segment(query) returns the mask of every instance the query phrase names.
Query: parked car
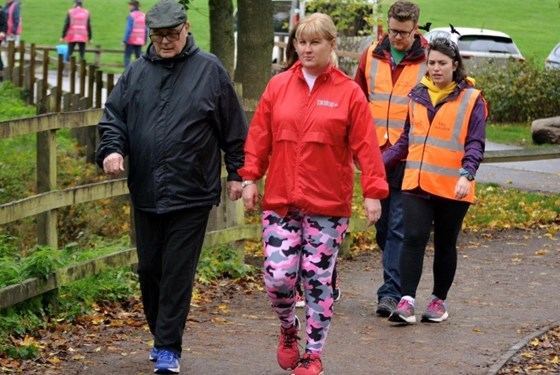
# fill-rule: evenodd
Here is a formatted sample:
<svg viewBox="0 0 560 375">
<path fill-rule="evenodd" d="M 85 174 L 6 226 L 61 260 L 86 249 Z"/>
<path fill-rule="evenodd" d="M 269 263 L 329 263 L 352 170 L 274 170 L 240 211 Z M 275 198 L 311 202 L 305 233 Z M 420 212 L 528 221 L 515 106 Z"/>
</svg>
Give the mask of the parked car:
<svg viewBox="0 0 560 375">
<path fill-rule="evenodd" d="M 462 27 L 453 27 L 454 33 L 451 27 L 446 28 L 442 27 L 438 28 L 434 28 L 424 35 L 428 41 L 435 38 L 442 37 L 451 39 L 457 44 L 462 57 L 468 70 L 470 71 L 485 63 L 504 64 L 511 60 L 524 61 L 524 57 L 510 36 L 502 32 L 494 30 Z"/>
<path fill-rule="evenodd" d="M 548 69 L 560 69 L 560 43 L 558 43 L 553 49 L 548 56 L 545 61 L 545 67 Z"/>
</svg>

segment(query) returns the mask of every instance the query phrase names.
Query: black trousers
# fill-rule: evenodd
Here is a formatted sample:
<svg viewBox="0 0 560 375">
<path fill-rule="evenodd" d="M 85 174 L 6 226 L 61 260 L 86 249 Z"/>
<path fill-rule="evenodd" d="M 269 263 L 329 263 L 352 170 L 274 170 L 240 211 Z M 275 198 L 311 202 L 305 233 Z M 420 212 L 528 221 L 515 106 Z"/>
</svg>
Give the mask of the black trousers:
<svg viewBox="0 0 560 375">
<path fill-rule="evenodd" d="M 408 295 L 416 298 L 416 291 L 421 278 L 425 249 L 428 242 L 433 223 L 434 237 L 434 261 L 433 265 L 434 283 L 432 294 L 441 299 L 446 300 L 448 292 L 453 282 L 457 265 L 457 250 L 456 245 L 458 236 L 461 229 L 463 220 L 469 208 L 470 203 L 434 197 L 427 199 L 418 196 L 407 194 L 403 194 L 404 241 L 400 266 L 402 296 Z"/>
<path fill-rule="evenodd" d="M 150 330 L 154 337 L 154 347 L 167 350 L 177 353 L 180 357 L 182 349 L 182 338 L 190 306 L 196 269 L 201 251 L 211 206 L 180 210 L 163 214 L 157 214 L 149 213 L 138 210 L 134 211 L 138 259 L 138 271 L 144 310 Z"/>
<path fill-rule="evenodd" d="M 69 42 L 68 45 L 68 57 L 69 59 L 72 55 L 76 45 L 78 45 L 79 51 L 79 60 L 80 62 L 84 60 L 85 55 L 86 43 L 80 42 Z"/>
</svg>

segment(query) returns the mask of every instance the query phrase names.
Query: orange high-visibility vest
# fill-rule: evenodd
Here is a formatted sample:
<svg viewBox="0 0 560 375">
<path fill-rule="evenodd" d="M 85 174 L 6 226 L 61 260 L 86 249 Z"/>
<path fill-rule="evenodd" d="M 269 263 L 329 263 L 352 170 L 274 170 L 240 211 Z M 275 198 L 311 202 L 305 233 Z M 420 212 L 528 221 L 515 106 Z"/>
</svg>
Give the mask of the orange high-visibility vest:
<svg viewBox="0 0 560 375">
<path fill-rule="evenodd" d="M 473 88 L 466 88 L 454 99 L 443 104 L 430 123 L 427 108 L 410 100 L 409 107 L 410 127 L 408 153 L 402 190 L 412 190 L 419 187 L 426 192 L 441 197 L 455 200 L 455 186 L 460 177 L 459 170 L 462 166 L 462 159 L 464 155 L 464 147 L 471 115 L 480 91 Z M 473 202 L 474 196 L 475 184 L 473 180 L 469 193 L 462 201 Z"/>
<path fill-rule="evenodd" d="M 396 143 L 402 133 L 407 114 L 409 97 L 408 96 L 409 92 L 418 84 L 424 75 L 426 67 L 424 63 L 418 64 L 405 65 L 395 85 L 393 85 L 391 67 L 389 63 L 380 60 L 373 57 L 373 51 L 378 43 L 373 43 L 369 48 L 366 63 L 366 72 L 369 72 L 368 89 L 368 97 L 369 103 L 377 133 L 377 136 L 380 147 L 390 146 Z"/>
<path fill-rule="evenodd" d="M 88 32 L 87 25 L 89 17 L 89 12 L 85 9 L 77 7 L 70 10 L 69 11 L 70 24 L 67 31 L 65 38 L 67 42 L 75 42 L 88 43 Z"/>
<path fill-rule="evenodd" d="M 133 19 L 133 26 L 131 32 L 127 41 L 127 44 L 134 45 L 141 45 L 139 46 L 145 45 L 146 39 L 145 13 L 138 11 L 133 11 L 129 14 Z"/>
</svg>

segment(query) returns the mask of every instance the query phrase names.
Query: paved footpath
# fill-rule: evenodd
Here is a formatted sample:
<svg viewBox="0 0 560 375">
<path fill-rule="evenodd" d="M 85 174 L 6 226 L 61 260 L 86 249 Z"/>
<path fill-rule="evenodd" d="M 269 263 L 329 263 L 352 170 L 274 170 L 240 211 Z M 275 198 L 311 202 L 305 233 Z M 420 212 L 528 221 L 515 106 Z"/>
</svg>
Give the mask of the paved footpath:
<svg viewBox="0 0 560 375">
<path fill-rule="evenodd" d="M 375 315 L 376 301 L 375 292 L 381 279 L 380 256 L 378 251 L 339 261 L 342 297 L 335 307 L 335 314 L 324 355 L 325 374 L 333 375 L 430 374 L 494 374 L 511 355 L 531 337 L 560 323 L 558 304 L 560 297 L 560 243 L 558 233 L 554 236 L 544 232 L 511 230 L 489 236 L 482 234 L 462 234 L 459 239 L 459 261 L 456 279 L 448 297 L 449 320 L 440 324 L 395 325 Z M 184 338 L 185 347 L 181 362 L 182 374 L 205 375 L 288 374 L 277 366 L 275 354 L 279 328 L 264 292 L 224 289 L 222 297 L 212 303 L 193 307 Z M 153 366 L 147 359 L 150 337 L 146 330 L 132 328 L 122 332 L 115 332 L 113 340 L 101 346 L 83 346 L 75 350 L 86 359 L 63 364 L 64 374 L 152 374 Z M 532 162 L 530 171 L 527 163 L 483 164 L 477 175 L 477 180 L 530 190 L 560 192 L 560 161 Z M 433 251 L 428 249 L 424 264 L 424 271 L 417 297 L 417 315 L 421 314 L 431 293 Z M 297 314 L 304 320 L 304 312 L 300 309 Z M 501 145 L 490 145 L 489 149 L 495 149 Z"/>
<path fill-rule="evenodd" d="M 496 183 L 503 186 L 527 190 L 556 193 L 560 193 L 560 159 L 550 159 L 537 161 L 498 163 L 483 163 L 480 167 L 477 173 L 477 180 L 481 182 L 490 183 Z M 511 150 L 520 149 L 520 147 L 497 144 L 492 142 L 487 142 L 486 148 L 488 151 L 495 150 Z"/>
<path fill-rule="evenodd" d="M 367 375 L 390 374 L 493 374 L 511 353 L 511 348 L 538 332 L 560 322 L 557 302 L 560 298 L 560 242 L 542 233 L 509 231 L 493 238 L 471 234 L 461 236 L 457 277 L 448 297 L 450 319 L 442 324 L 419 323 L 407 326 L 394 325 L 386 320 L 375 316 L 375 290 L 381 278 L 379 251 L 340 261 L 342 298 L 335 306 L 335 316 L 324 355 L 325 374 L 356 374 Z M 185 348 L 181 363 L 182 373 L 195 375 L 288 374 L 276 365 L 275 351 L 279 329 L 264 292 L 223 291 L 223 297 L 212 304 L 193 308 L 184 338 Z M 130 331 L 113 335 L 114 339 L 105 345 L 76 348 L 78 354 L 86 359 L 64 365 L 64 374 L 150 374 L 154 366 L 147 360 L 149 335 L 145 330 L 135 328 Z M 432 252 L 428 251 L 417 299 L 420 314 L 430 296 Z M 298 314 L 303 319 L 303 310 L 299 309 Z"/>
</svg>

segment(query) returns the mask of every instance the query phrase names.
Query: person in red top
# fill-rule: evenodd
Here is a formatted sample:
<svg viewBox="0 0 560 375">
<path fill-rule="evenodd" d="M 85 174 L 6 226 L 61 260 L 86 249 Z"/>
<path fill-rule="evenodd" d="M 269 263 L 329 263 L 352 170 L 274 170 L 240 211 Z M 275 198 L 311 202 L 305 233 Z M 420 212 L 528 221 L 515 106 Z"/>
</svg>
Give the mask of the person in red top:
<svg viewBox="0 0 560 375">
<path fill-rule="evenodd" d="M 295 44 L 299 59 L 290 69 L 274 76 L 268 84 L 258 104 L 245 145 L 245 164 L 238 170 L 243 180 L 243 201 L 247 209 L 254 210 L 261 199 L 255 182 L 267 175 L 262 204 L 262 217 L 265 260 L 263 266 L 266 291 L 281 326 L 277 358 L 279 365 L 285 369 L 293 369 L 292 375 L 317 375 L 323 372 L 321 357 L 332 317 L 333 301 L 332 272 L 343 237 L 348 227 L 353 195 L 354 175 L 354 158 L 361 167 L 360 179 L 368 224 L 373 225 L 381 215 L 380 199 L 387 197 L 388 190 L 374 125 L 367 101 L 360 88 L 354 81 L 332 65 L 331 55 L 335 47 L 337 31 L 332 19 L 325 14 L 315 13 L 300 21 L 296 34 Z M 304 356 L 300 358 L 297 340 L 299 324 L 295 313 L 296 283 L 300 266 L 306 301 L 306 343 Z"/>
<path fill-rule="evenodd" d="M 125 69 L 130 63 L 132 54 L 134 53 L 136 59 L 140 58 L 142 47 L 147 43 L 147 30 L 145 22 L 145 13 L 140 11 L 140 3 L 136 0 L 129 0 L 130 12 L 127 18 L 127 25 L 122 42 L 122 46 L 125 47 L 124 54 L 124 63 Z"/>
<path fill-rule="evenodd" d="M 85 51 L 86 43 L 91 43 L 92 39 L 91 18 L 89 13 L 86 9 L 82 7 L 83 3 L 82 0 L 74 0 L 74 7 L 68 11 L 63 29 L 61 41 L 65 40 L 68 44 L 68 57 L 72 56 L 75 46 L 78 45 L 79 49 L 80 61 L 83 61 L 85 57 Z"/>
</svg>

